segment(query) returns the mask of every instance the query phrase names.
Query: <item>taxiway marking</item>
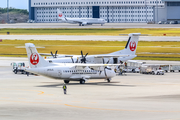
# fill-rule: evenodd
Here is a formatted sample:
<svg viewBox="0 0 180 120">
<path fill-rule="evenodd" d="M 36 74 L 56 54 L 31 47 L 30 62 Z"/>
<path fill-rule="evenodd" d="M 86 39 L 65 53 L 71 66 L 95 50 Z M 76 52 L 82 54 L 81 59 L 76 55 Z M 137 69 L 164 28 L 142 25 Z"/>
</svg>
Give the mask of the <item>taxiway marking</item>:
<svg viewBox="0 0 180 120">
<path fill-rule="evenodd" d="M 76 106 L 68 104 L 57 103 L 43 102 L 35 102 L 23 101 L 19 101 L 5 100 L 0 100 L 2 102 L 10 102 L 19 103 L 23 103 L 38 104 L 43 104 L 58 105 L 63 105 L 69 107 L 82 109 L 86 109 L 99 110 L 115 111 L 121 111 L 136 112 L 146 112 L 161 113 L 180 113 L 180 111 L 164 111 L 150 110 L 132 110 L 128 109 L 130 110 L 126 109 L 114 109 L 100 108 L 92 108 L 90 107 Z"/>
</svg>

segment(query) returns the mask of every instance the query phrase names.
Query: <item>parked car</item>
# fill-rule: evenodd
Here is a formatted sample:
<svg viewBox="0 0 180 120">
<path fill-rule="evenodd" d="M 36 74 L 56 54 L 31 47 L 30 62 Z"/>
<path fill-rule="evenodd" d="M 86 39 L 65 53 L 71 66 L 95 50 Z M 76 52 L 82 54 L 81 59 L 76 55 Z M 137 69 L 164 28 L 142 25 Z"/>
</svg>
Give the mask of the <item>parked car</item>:
<svg viewBox="0 0 180 120">
<path fill-rule="evenodd" d="M 170 24 L 175 24 L 175 21 L 170 21 Z"/>
<path fill-rule="evenodd" d="M 152 73 L 154 75 L 164 75 L 164 70 L 153 70 Z"/>
<path fill-rule="evenodd" d="M 28 20 L 27 23 L 35 23 L 35 20 Z"/>
<path fill-rule="evenodd" d="M 163 22 L 161 21 L 159 21 L 158 24 L 163 24 Z"/>
</svg>

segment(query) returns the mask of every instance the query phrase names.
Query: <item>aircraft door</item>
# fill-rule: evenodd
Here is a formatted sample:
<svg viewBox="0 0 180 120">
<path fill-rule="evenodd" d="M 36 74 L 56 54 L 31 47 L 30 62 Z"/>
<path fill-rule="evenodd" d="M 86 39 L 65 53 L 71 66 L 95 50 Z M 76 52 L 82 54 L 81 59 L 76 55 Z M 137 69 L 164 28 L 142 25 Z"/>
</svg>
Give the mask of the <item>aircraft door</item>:
<svg viewBox="0 0 180 120">
<path fill-rule="evenodd" d="M 61 77 L 62 75 L 62 71 L 60 70 L 58 70 L 58 77 Z"/>
<path fill-rule="evenodd" d="M 113 58 L 113 64 L 117 64 L 118 60 L 117 58 Z"/>
</svg>

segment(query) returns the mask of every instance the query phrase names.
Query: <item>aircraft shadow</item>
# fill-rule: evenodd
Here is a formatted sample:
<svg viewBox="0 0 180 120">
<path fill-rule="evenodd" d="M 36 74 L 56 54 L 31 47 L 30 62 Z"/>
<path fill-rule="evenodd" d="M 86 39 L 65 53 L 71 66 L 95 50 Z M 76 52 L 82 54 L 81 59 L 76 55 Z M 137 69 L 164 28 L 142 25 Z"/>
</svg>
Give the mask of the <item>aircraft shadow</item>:
<svg viewBox="0 0 180 120">
<path fill-rule="evenodd" d="M 109 86 L 124 87 L 137 87 L 134 85 L 122 85 L 112 84 L 115 83 L 120 83 L 118 82 L 113 82 L 109 83 L 105 82 L 100 82 L 88 83 L 88 82 L 84 84 L 74 83 L 70 83 L 65 85 L 69 86 L 73 86 L 78 85 L 87 86 L 91 85 L 98 86 L 96 85 L 101 86 Z M 64 83 L 58 83 L 56 84 L 43 85 L 37 86 L 35 87 L 61 87 L 65 84 Z"/>
</svg>

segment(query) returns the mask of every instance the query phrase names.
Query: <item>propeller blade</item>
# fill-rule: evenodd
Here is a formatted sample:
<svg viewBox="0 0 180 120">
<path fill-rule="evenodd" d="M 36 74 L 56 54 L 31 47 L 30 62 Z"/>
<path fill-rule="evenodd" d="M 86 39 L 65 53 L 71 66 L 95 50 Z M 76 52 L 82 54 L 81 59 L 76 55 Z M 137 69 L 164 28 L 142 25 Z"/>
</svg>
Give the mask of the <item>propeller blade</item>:
<svg viewBox="0 0 180 120">
<path fill-rule="evenodd" d="M 107 60 L 109 61 L 105 64 L 108 64 L 110 60 Z"/>
<path fill-rule="evenodd" d="M 51 50 L 51 54 L 54 59 L 54 56 Z"/>
<path fill-rule="evenodd" d="M 81 54 L 83 59 L 83 53 L 81 49 Z"/>
<path fill-rule="evenodd" d="M 72 62 L 73 64 L 74 62 L 74 61 L 72 57 L 71 56 Z"/>
<path fill-rule="evenodd" d="M 57 54 L 58 50 L 55 52 L 55 58 L 57 58 Z"/>
<path fill-rule="evenodd" d="M 86 57 L 88 54 L 88 53 L 84 56 Z"/>
<path fill-rule="evenodd" d="M 104 67 L 104 72 L 107 80 L 106 68 L 107 67 Z"/>
<path fill-rule="evenodd" d="M 111 68 L 107 68 L 106 66 L 106 69 L 111 70 Z"/>
<path fill-rule="evenodd" d="M 103 64 L 105 64 L 104 57 L 103 59 Z"/>
</svg>

